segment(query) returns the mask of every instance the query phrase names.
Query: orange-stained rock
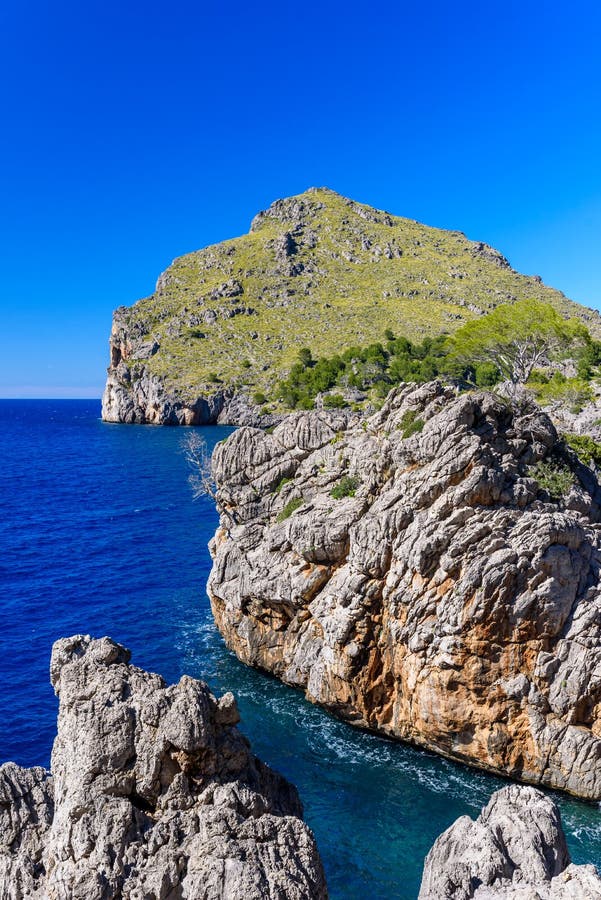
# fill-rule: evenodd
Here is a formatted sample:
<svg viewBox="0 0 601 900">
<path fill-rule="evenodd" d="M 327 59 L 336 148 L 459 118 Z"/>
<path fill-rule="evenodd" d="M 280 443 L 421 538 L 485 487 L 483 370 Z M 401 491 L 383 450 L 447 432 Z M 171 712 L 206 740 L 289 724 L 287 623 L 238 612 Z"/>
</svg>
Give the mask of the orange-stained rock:
<svg viewBox="0 0 601 900">
<path fill-rule="evenodd" d="M 392 392 L 381 411 L 367 420 L 351 422 L 317 413 L 292 415 L 270 434 L 251 428 L 239 429 L 214 454 L 221 524 L 211 547 L 214 561 L 208 590 L 217 624 L 229 645 L 245 663 L 268 670 L 353 723 L 407 740 L 469 764 L 598 800 L 601 796 L 601 597 L 597 578 L 601 560 L 600 491 L 595 476 L 559 441 L 551 421 L 535 407 L 516 412 L 488 392 L 458 395 L 436 382 L 424 386 L 404 385 Z M 550 458 L 572 474 L 574 485 L 561 501 L 551 500 L 533 477 L 533 466 Z M 422 430 L 404 439 L 408 417 L 423 421 Z M 346 477 L 349 495 L 336 500 L 331 490 Z"/>
</svg>

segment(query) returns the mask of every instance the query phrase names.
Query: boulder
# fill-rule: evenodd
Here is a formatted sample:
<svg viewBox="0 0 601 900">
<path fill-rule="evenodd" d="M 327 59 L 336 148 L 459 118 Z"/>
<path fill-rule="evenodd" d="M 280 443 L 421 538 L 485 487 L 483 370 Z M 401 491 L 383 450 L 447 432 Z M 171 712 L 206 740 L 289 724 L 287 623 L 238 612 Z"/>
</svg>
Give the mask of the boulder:
<svg viewBox="0 0 601 900">
<path fill-rule="evenodd" d="M 512 785 L 497 791 L 475 821 L 466 815 L 460 818 L 438 838 L 426 858 L 419 900 L 539 900 L 594 900 L 601 897 L 601 880 L 593 865 L 572 865 L 566 844 L 558 807 L 548 796 L 531 787 Z"/>
</svg>

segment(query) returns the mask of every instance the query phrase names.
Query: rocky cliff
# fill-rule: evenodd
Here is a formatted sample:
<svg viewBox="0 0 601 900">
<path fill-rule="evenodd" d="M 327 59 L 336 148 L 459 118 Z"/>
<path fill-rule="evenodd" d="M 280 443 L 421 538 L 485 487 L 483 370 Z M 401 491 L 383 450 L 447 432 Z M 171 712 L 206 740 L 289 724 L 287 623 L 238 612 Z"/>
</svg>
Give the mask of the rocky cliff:
<svg viewBox="0 0 601 900">
<path fill-rule="evenodd" d="M 475 822 L 467 816 L 460 818 L 438 838 L 426 859 L 419 900 L 537 900 L 599 900 L 601 896 L 601 881 L 593 865 L 578 866 L 571 864 L 558 808 L 552 800 L 536 789 L 513 785 L 496 792 Z"/>
<path fill-rule="evenodd" d="M 177 685 L 167 687 L 161 678 L 129 665 L 129 651 L 105 637 L 101 641 L 79 636 L 56 642 L 52 652 L 51 679 L 60 700 L 58 731 L 52 755 L 52 775 L 40 768 L 23 769 L 10 762 L 0 767 L 0 896 L 9 900 L 50 897 L 59 900 L 113 900 L 117 898 L 172 900 L 179 898 L 261 900 L 265 898 L 312 900 L 327 897 L 323 871 L 313 836 L 301 819 L 302 810 L 296 789 L 252 755 L 248 743 L 235 726 L 239 719 L 234 697 L 229 693 L 217 700 L 203 683 L 184 676 Z"/>
<path fill-rule="evenodd" d="M 551 421 L 535 407 L 517 411 L 487 392 L 460 395 L 436 382 L 422 386 L 406 385 L 392 392 L 381 411 L 364 421 L 327 420 L 315 412 L 291 416 L 270 433 L 241 427 L 214 451 L 220 526 L 211 544 L 213 564 L 208 587 L 215 619 L 227 643 L 245 663 L 268 670 L 350 722 L 428 748 L 450 758 L 531 783 L 547 785 L 587 798 L 601 799 L 601 625 L 599 487 L 594 476 L 559 440 Z"/>
<path fill-rule="evenodd" d="M 500 304 L 530 297 L 549 302 L 565 314 L 581 316 L 593 333 L 601 334 L 600 315 L 571 302 L 535 277 L 519 275 L 499 252 L 458 232 L 432 228 L 352 201 L 326 189 L 312 189 L 300 195 L 279 201 L 254 218 L 249 234 L 176 259 L 158 279 L 154 293 L 131 307 L 122 307 L 115 311 L 110 342 L 110 363 L 103 401 L 103 417 L 106 421 L 172 424 L 252 424 L 273 422 L 251 402 L 256 392 L 272 395 L 275 384 L 290 371 L 300 347 L 309 346 L 315 356 L 330 356 L 346 347 L 383 340 L 386 328 L 413 340 L 450 331 Z"/>
</svg>

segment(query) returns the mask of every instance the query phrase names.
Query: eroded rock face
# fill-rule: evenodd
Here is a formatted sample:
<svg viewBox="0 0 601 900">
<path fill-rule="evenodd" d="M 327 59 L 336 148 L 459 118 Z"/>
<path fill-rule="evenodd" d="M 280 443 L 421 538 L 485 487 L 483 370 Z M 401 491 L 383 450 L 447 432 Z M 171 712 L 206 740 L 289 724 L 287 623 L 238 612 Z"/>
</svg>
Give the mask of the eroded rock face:
<svg viewBox="0 0 601 900">
<path fill-rule="evenodd" d="M 460 818 L 438 838 L 426 858 L 419 900 L 538 900 L 594 900 L 601 897 L 601 881 L 593 864 L 578 866 L 571 864 L 558 808 L 552 800 L 534 788 L 512 785 L 495 793 L 476 821 L 466 816 Z"/>
<path fill-rule="evenodd" d="M 414 743 L 476 766 L 599 800 L 601 796 L 601 626 L 599 488 L 594 475 L 560 444 L 551 421 L 536 409 L 519 414 L 487 392 L 461 395 L 435 382 L 424 386 L 406 385 L 392 392 L 381 411 L 365 422 L 327 421 L 316 412 L 289 417 L 270 434 L 243 427 L 215 449 L 214 460 L 221 524 L 211 546 L 214 563 L 208 586 L 214 614 L 227 643 L 245 663 L 266 669 L 351 722 Z M 532 476 L 533 465 L 554 458 L 575 483 L 563 502 L 553 502 Z"/>
<path fill-rule="evenodd" d="M 166 389 L 162 379 L 148 371 L 144 361 L 155 354 L 159 348 L 158 342 L 144 339 L 144 325 L 129 322 L 126 308 L 119 308 L 114 312 L 110 341 L 110 361 L 105 388 L 102 399 L 102 418 L 106 422 L 133 424 L 202 425 L 215 423 L 224 409 L 228 398 L 223 391 L 215 391 L 212 395 L 199 397 L 192 401 L 180 397 Z"/>
<path fill-rule="evenodd" d="M 43 879 L 44 869 L 44 841 L 52 824 L 53 810 L 52 780 L 48 772 L 41 768 L 26 769 L 11 763 L 0 766 L 0 896 L 6 900 L 41 896 L 38 890 Z"/>
<path fill-rule="evenodd" d="M 129 651 L 107 638 L 99 640 L 76 636 L 54 644 L 50 677 L 60 700 L 58 731 L 52 755 L 52 777 L 42 769 L 23 769 L 10 763 L 0 767 L 0 896 L 9 900 L 50 897 L 59 900 L 133 898 L 172 900 L 179 898 L 279 898 L 327 898 L 322 867 L 312 834 L 301 819 L 302 808 L 295 788 L 252 755 L 248 742 L 235 727 L 239 718 L 234 697 L 227 693 L 218 701 L 203 683 L 184 676 L 177 685 L 167 687 L 161 678 L 129 665 Z"/>
<path fill-rule="evenodd" d="M 192 400 L 185 399 L 167 390 L 162 380 L 149 372 L 143 365 L 136 363 L 132 368 L 121 361 L 117 366 L 109 368 L 102 400 L 102 417 L 105 422 L 127 424 L 181 425 L 248 425 L 256 427 L 269 427 L 282 421 L 282 415 L 264 415 L 243 395 L 224 390 L 204 394 Z"/>
<path fill-rule="evenodd" d="M 102 417 L 105 422 L 129 424 L 186 425 L 232 424 L 267 427 L 278 423 L 283 416 L 261 415 L 260 408 L 252 404 L 247 396 L 222 387 L 213 391 L 205 391 L 190 400 L 190 390 L 185 397 L 172 388 L 167 388 L 163 379 L 149 370 L 144 363 L 160 349 L 159 342 L 143 338 L 144 326 L 129 322 L 126 309 L 122 307 L 115 310 L 110 340 L 110 363 L 102 399 Z"/>
</svg>

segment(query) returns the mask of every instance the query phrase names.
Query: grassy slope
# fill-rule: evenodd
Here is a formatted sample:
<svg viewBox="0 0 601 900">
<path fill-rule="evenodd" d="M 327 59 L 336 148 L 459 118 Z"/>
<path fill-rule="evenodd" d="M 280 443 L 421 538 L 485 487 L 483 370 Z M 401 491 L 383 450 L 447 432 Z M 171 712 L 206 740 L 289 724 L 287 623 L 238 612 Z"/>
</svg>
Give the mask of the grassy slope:
<svg viewBox="0 0 601 900">
<path fill-rule="evenodd" d="M 551 303 L 565 314 L 582 315 L 593 332 L 601 335 L 600 317 L 537 281 L 500 264 L 493 251 L 467 239 L 463 234 L 432 228 L 349 201 L 328 189 L 316 189 L 274 204 L 254 221 L 250 234 L 177 258 L 161 278 L 153 295 L 120 312 L 125 320 L 138 333 L 158 341 L 161 349 L 145 363 L 151 371 L 163 376 L 167 386 L 189 399 L 217 386 L 210 381 L 213 373 L 227 385 L 246 385 L 266 390 L 293 365 L 299 348 L 308 345 L 315 356 L 332 354 L 348 346 L 382 339 L 386 327 L 412 339 L 452 331 L 477 314 L 470 306 L 486 312 L 500 303 L 532 296 Z M 293 233 L 297 251 L 287 258 L 278 245 L 285 233 Z M 214 296 L 231 279 L 240 284 L 243 292 L 231 297 Z M 218 312 L 215 324 L 196 323 L 209 309 Z M 224 310 L 251 307 L 255 313 L 223 317 Z M 291 266 L 303 265 L 301 274 L 291 274 Z"/>
</svg>

